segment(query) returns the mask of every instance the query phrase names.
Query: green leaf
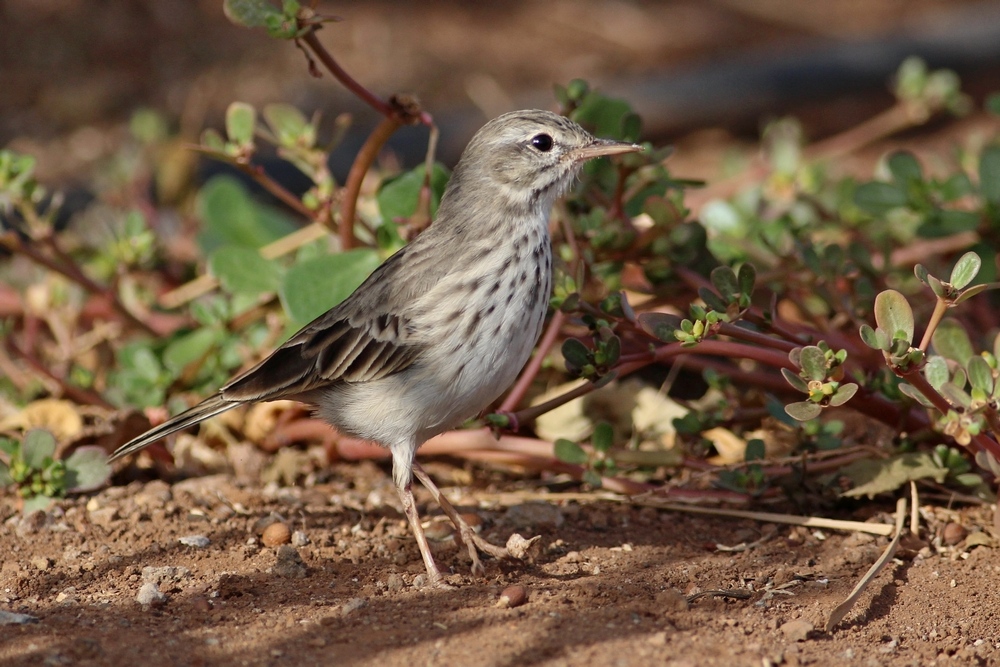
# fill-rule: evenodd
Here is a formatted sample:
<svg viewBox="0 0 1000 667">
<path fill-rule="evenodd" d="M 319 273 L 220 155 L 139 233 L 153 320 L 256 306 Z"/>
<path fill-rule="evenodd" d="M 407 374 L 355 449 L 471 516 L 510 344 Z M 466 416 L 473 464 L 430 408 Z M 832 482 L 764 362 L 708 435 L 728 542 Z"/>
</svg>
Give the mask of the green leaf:
<svg viewBox="0 0 1000 667">
<path fill-rule="evenodd" d="M 991 146 L 984 149 L 980 155 L 979 172 L 979 186 L 980 192 L 984 199 L 993 204 L 1000 204 L 1000 146 Z"/>
<path fill-rule="evenodd" d="M 846 403 L 854 396 L 858 389 L 858 385 L 854 383 L 847 383 L 838 387 L 837 391 L 830 397 L 829 404 L 832 407 L 840 406 Z"/>
<path fill-rule="evenodd" d="M 408 218 L 416 212 L 421 188 L 424 182 L 425 166 L 421 165 L 416 168 L 383 183 L 376 197 L 382 218 L 389 221 Z M 449 179 L 449 171 L 442 165 L 436 162 L 433 167 L 430 181 L 431 193 L 431 217 L 435 216 L 442 195 Z"/>
<path fill-rule="evenodd" d="M 594 449 L 600 452 L 608 452 L 612 448 L 614 432 L 611 424 L 602 421 L 595 424 L 591 440 Z"/>
<path fill-rule="evenodd" d="M 827 365 L 825 355 L 822 349 L 816 346 L 806 346 L 801 349 L 799 356 L 799 362 L 804 375 L 811 380 L 825 380 L 827 373 Z"/>
<path fill-rule="evenodd" d="M 905 395 L 915 400 L 925 407 L 930 408 L 934 407 L 933 403 L 913 386 L 907 383 L 900 383 L 898 386 L 899 390 Z"/>
<path fill-rule="evenodd" d="M 897 183 L 904 186 L 911 181 L 920 181 L 923 177 L 922 170 L 920 164 L 914 155 L 907 151 L 898 151 L 889 156 L 887 163 L 890 172 Z"/>
<path fill-rule="evenodd" d="M 380 263 L 378 253 L 371 249 L 355 249 L 344 252 L 315 258 L 297 263 L 286 272 L 279 291 L 279 295 L 286 312 L 293 321 L 301 326 L 311 321 L 348 297 Z"/>
<path fill-rule="evenodd" d="M 972 400 L 971 397 L 963 388 L 952 382 L 947 382 L 938 389 L 939 392 L 952 406 L 964 408 L 970 408 Z"/>
<path fill-rule="evenodd" d="M 973 347 L 968 335 L 960 323 L 950 318 L 942 320 L 932 336 L 932 342 L 934 349 L 939 355 L 956 362 L 964 368 L 974 353 Z"/>
<path fill-rule="evenodd" d="M 602 484 L 602 478 L 598 473 L 590 469 L 586 469 L 582 475 L 582 481 L 594 488 L 601 488 Z"/>
<path fill-rule="evenodd" d="M 879 340 L 875 330 L 869 324 L 862 324 L 859 329 L 859 334 L 864 344 L 873 349 L 881 349 Z"/>
<path fill-rule="evenodd" d="M 28 467 L 37 470 L 42 470 L 46 464 L 46 459 L 51 460 L 54 456 L 57 446 L 56 440 L 52 433 L 43 429 L 37 428 L 26 431 L 21 448 L 21 458 Z"/>
<path fill-rule="evenodd" d="M 36 495 L 32 497 L 24 500 L 22 511 L 25 516 L 35 511 L 46 511 L 51 505 L 53 501 L 53 498 L 43 495 Z"/>
<path fill-rule="evenodd" d="M 652 312 L 647 312 L 639 314 L 638 319 L 639 326 L 647 333 L 654 338 L 663 342 L 672 342 L 677 341 L 673 333 L 680 328 L 681 318 L 677 316 L 664 313 Z"/>
<path fill-rule="evenodd" d="M 795 389 L 803 393 L 808 393 L 808 384 L 803 378 L 794 372 L 787 368 L 781 368 L 780 371 L 785 380 Z"/>
<path fill-rule="evenodd" d="M 234 102 L 229 105 L 226 114 L 226 127 L 228 138 L 240 146 L 247 146 L 252 145 L 256 128 L 256 110 L 252 105 L 240 102 Z"/>
<path fill-rule="evenodd" d="M 846 477 L 853 482 L 854 487 L 841 495 L 849 497 L 858 497 L 866 495 L 871 498 L 878 494 L 894 491 L 911 481 L 930 478 L 940 483 L 948 476 L 948 470 L 937 465 L 930 453 L 906 453 L 887 459 L 863 459 L 849 464 L 840 469 L 839 474 Z"/>
<path fill-rule="evenodd" d="M 958 261 L 952 270 L 949 282 L 958 289 L 962 289 L 968 285 L 974 279 L 978 273 L 982 263 L 979 255 L 974 252 L 966 252 Z"/>
<path fill-rule="evenodd" d="M 199 244 L 206 253 L 222 245 L 239 245 L 258 248 L 291 233 L 296 227 L 283 215 L 270 208 L 253 201 L 243 184 L 232 176 L 223 175 L 212 178 L 200 191 L 198 199 L 198 213 L 204 224 L 204 230 L 199 236 Z"/>
<path fill-rule="evenodd" d="M 985 99 L 984 108 L 991 113 L 995 115 L 1000 115 L 1000 93 L 992 93 Z"/>
<path fill-rule="evenodd" d="M 763 440 L 758 438 L 753 438 L 747 442 L 745 450 L 744 459 L 746 462 L 750 462 L 764 460 L 766 456 L 766 446 Z"/>
<path fill-rule="evenodd" d="M 65 460 L 66 472 L 65 482 L 67 491 L 76 492 L 81 492 L 93 490 L 101 486 L 110 478 L 111 468 L 107 461 L 107 456 L 103 448 L 92 446 L 85 446 L 77 449 Z"/>
<path fill-rule="evenodd" d="M 217 278 L 224 289 L 231 293 L 242 293 L 252 295 L 277 291 L 281 283 L 283 269 L 277 262 L 263 258 L 258 250 L 244 246 L 230 246 L 221 247 L 210 255 L 208 266 L 209 272 Z"/>
<path fill-rule="evenodd" d="M 902 331 L 904 339 L 912 344 L 914 329 L 913 313 L 905 297 L 896 290 L 886 290 L 876 296 L 874 307 L 875 317 L 878 327 L 884 330 L 895 340 Z"/>
<path fill-rule="evenodd" d="M 951 378 L 948 368 L 946 359 L 938 355 L 931 355 L 928 359 L 924 367 L 923 372 L 925 378 L 931 386 L 937 389 Z"/>
<path fill-rule="evenodd" d="M 884 214 L 894 209 L 906 206 L 908 202 L 906 192 L 893 184 L 875 181 L 861 184 L 855 190 L 854 200 L 856 205 L 867 212 L 876 215 Z"/>
<path fill-rule="evenodd" d="M 723 298 L 728 301 L 732 295 L 739 292 L 738 280 L 735 272 L 729 266 L 719 266 L 712 270 L 710 277 L 712 284 Z"/>
<path fill-rule="evenodd" d="M 165 368 L 175 377 L 183 373 L 190 364 L 201 362 L 206 356 L 219 342 L 222 335 L 220 330 L 208 327 L 204 327 L 180 336 L 171 341 L 164 350 L 162 357 Z"/>
<path fill-rule="evenodd" d="M 934 209 L 927 217 L 924 223 L 918 227 L 917 234 L 923 238 L 939 238 L 966 231 L 976 230 L 980 224 L 980 215 L 967 211 L 948 209 Z"/>
<path fill-rule="evenodd" d="M 15 482 L 11 474 L 9 465 L 5 461 L 0 461 L 0 490 L 1 490 Z"/>
<path fill-rule="evenodd" d="M 740 266 L 738 273 L 739 290 L 741 294 L 752 295 L 756 279 L 756 270 L 754 266 L 748 262 Z"/>
<path fill-rule="evenodd" d="M 564 342 L 561 348 L 562 354 L 568 365 L 575 369 L 579 369 L 590 363 L 591 350 L 579 340 L 574 338 L 567 338 Z"/>
<path fill-rule="evenodd" d="M 557 459 L 563 462 L 572 464 L 581 465 L 586 463 L 588 459 L 586 451 L 578 444 L 569 440 L 560 438 L 555 441 L 554 446 L 554 453 Z"/>
<path fill-rule="evenodd" d="M 793 418 L 799 421 L 808 421 L 817 417 L 821 414 L 822 410 L 821 406 L 810 401 L 803 401 L 789 404 L 785 406 L 786 413 Z"/>
<path fill-rule="evenodd" d="M 277 139 L 279 144 L 285 146 L 303 145 L 310 146 L 314 143 L 310 139 L 312 129 L 309 121 L 298 108 L 287 104 L 276 103 L 267 105 L 262 109 L 262 114 Z"/>
<path fill-rule="evenodd" d="M 972 387 L 980 390 L 984 392 L 988 395 L 993 392 L 994 382 L 993 372 L 986 360 L 982 356 L 975 355 L 970 358 L 967 365 L 968 379 Z"/>
<path fill-rule="evenodd" d="M 634 141 L 638 138 L 637 128 L 631 118 L 633 114 L 631 107 L 627 102 L 621 99 L 607 97 L 594 93 L 586 96 L 581 103 L 570 115 L 573 120 L 591 129 L 597 137 Z M 626 137 L 626 130 L 636 132 L 634 136 Z"/>
<path fill-rule="evenodd" d="M 249 28 L 266 27 L 267 19 L 272 16 L 280 17 L 282 13 L 267 0 L 224 0 L 223 7 L 225 16 L 233 23 L 240 26 Z"/>
</svg>

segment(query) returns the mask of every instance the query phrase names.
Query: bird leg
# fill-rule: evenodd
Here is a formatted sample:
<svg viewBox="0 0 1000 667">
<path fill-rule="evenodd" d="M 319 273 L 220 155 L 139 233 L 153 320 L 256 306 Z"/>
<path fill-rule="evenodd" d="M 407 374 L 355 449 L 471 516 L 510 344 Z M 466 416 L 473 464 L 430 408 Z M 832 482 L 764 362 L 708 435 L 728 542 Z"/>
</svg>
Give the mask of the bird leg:
<svg viewBox="0 0 1000 667">
<path fill-rule="evenodd" d="M 508 550 L 492 544 L 477 534 L 474 530 L 461 516 L 454 507 L 444 496 L 428 475 L 418 463 L 414 462 L 413 467 L 413 473 L 432 495 L 435 501 L 452 521 L 459 533 L 459 539 L 466 545 L 472 564 L 472 574 L 482 574 L 486 571 L 480 560 L 477 550 L 499 559 L 511 557 Z"/>
<path fill-rule="evenodd" d="M 408 482 L 404 485 L 396 486 L 402 504 L 404 513 L 409 523 L 418 545 L 431 585 L 438 588 L 452 588 L 446 584 L 432 556 L 429 544 L 420 521 L 412 491 L 412 483 Z"/>
</svg>

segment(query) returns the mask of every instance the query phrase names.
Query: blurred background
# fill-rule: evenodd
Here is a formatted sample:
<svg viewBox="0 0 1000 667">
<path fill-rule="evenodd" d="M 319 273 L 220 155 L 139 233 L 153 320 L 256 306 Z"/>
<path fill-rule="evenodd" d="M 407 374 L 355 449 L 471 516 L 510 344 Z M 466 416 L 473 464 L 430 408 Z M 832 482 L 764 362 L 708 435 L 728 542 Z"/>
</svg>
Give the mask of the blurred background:
<svg viewBox="0 0 1000 667">
<path fill-rule="evenodd" d="M 713 178 L 713 160 L 701 159 L 742 140 L 755 141 L 764 122 L 788 113 L 799 118 L 809 139 L 819 139 L 859 123 L 893 103 L 886 84 L 905 56 L 922 55 L 931 67 L 955 68 L 974 99 L 997 89 L 1000 78 L 1000 2 L 977 0 L 682 0 L 665 1 L 570 0 L 491 3 L 466 1 L 400 2 L 384 1 L 320 3 L 319 11 L 343 18 L 320 32 L 323 43 L 354 77 L 384 98 L 395 92 L 416 93 L 443 129 L 439 157 L 450 164 L 481 122 L 510 109 L 529 106 L 553 107 L 552 85 L 580 77 L 607 93 L 627 98 L 644 119 L 646 137 L 658 143 L 675 143 L 687 177 Z M 354 129 L 338 153 L 346 163 L 378 118 L 328 76 L 310 77 L 303 52 L 292 45 L 231 24 L 223 15 L 221 0 L 5 0 L 0 3 L 0 145 L 37 156 L 40 180 L 66 186 L 92 163 L 114 153 L 126 135 L 128 118 L 142 106 L 163 112 L 176 131 L 194 141 L 204 127 L 220 127 L 226 106 L 235 99 L 258 105 L 282 100 L 329 119 L 345 111 L 354 116 Z M 392 145 L 407 165 L 420 161 L 426 145 L 426 131 L 418 127 L 395 138 Z"/>
</svg>

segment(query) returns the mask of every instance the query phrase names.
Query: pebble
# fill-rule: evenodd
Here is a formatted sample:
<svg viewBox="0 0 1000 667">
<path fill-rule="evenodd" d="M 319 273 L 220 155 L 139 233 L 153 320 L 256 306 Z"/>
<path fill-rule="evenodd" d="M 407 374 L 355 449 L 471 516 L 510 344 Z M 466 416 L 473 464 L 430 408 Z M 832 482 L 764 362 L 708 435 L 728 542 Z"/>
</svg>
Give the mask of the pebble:
<svg viewBox="0 0 1000 667">
<path fill-rule="evenodd" d="M 30 615 L 0 610 L 0 625 L 6 625 L 25 624 L 38 622 L 38 618 Z"/>
<path fill-rule="evenodd" d="M 152 582 L 146 582 L 140 588 L 136 598 L 136 602 L 146 607 L 162 606 L 166 601 L 166 595 L 160 591 L 157 585 Z"/>
<path fill-rule="evenodd" d="M 295 547 L 301 547 L 306 546 L 310 544 L 310 540 L 304 531 L 298 530 L 292 533 L 291 538 L 291 544 Z"/>
<path fill-rule="evenodd" d="M 273 568 L 273 573 L 278 576 L 286 578 L 303 578 L 307 576 L 307 569 L 298 552 L 294 547 L 287 545 L 283 545 L 278 548 L 276 556 L 276 562 Z"/>
<path fill-rule="evenodd" d="M 528 601 L 528 591 L 525 586 L 515 584 L 505 588 L 501 593 L 497 603 L 497 607 L 502 608 L 513 608 L 518 607 L 524 604 Z"/>
<path fill-rule="evenodd" d="M 169 566 L 157 567 L 147 566 L 142 569 L 141 577 L 143 582 L 159 585 L 166 583 L 174 583 L 191 577 L 191 573 L 188 568 L 181 566 Z"/>
<path fill-rule="evenodd" d="M 400 575 L 396 573 L 393 573 L 388 576 L 386 584 L 386 589 L 390 592 L 397 592 L 401 590 L 405 587 L 405 583 Z"/>
<path fill-rule="evenodd" d="M 802 619 L 796 619 L 787 622 L 780 626 L 780 630 L 788 641 L 795 642 L 805 641 L 808 637 L 808 635 L 814 628 L 814 624 Z"/>
<path fill-rule="evenodd" d="M 53 564 L 52 560 L 46 557 L 36 557 L 31 560 L 31 564 L 38 570 L 43 571 L 48 570 Z"/>
<path fill-rule="evenodd" d="M 368 604 L 367 600 L 360 598 L 352 598 L 342 605 L 341 610 L 341 615 L 346 616 L 358 610 L 367 606 Z"/>
<path fill-rule="evenodd" d="M 291 540 L 291 532 L 287 524 L 277 521 L 266 526 L 262 532 L 261 539 L 264 545 L 270 547 L 274 547 L 288 544 Z"/>
<path fill-rule="evenodd" d="M 104 528 L 109 528 L 111 524 L 119 518 L 118 507 L 103 507 L 89 512 L 88 515 L 90 522 Z"/>
<path fill-rule="evenodd" d="M 195 548 L 204 548 L 210 545 L 211 542 L 209 538 L 203 535 L 190 535 L 178 538 L 178 541 L 183 545 Z"/>
<path fill-rule="evenodd" d="M 942 540 L 945 545 L 952 546 L 956 545 L 966 538 L 968 531 L 960 524 L 953 522 L 946 524 L 942 532 Z"/>
</svg>

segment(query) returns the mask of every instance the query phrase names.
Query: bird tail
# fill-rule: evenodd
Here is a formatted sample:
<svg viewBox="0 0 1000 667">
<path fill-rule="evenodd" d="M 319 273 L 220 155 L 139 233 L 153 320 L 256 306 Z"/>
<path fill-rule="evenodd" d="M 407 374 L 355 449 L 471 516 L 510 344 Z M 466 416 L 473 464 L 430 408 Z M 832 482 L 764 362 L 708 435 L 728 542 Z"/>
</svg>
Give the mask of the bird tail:
<svg viewBox="0 0 1000 667">
<path fill-rule="evenodd" d="M 138 451 L 169 435 L 236 407 L 242 403 L 225 400 L 221 394 L 216 394 L 158 426 L 135 438 L 118 448 L 109 458 L 109 463 Z"/>
</svg>

